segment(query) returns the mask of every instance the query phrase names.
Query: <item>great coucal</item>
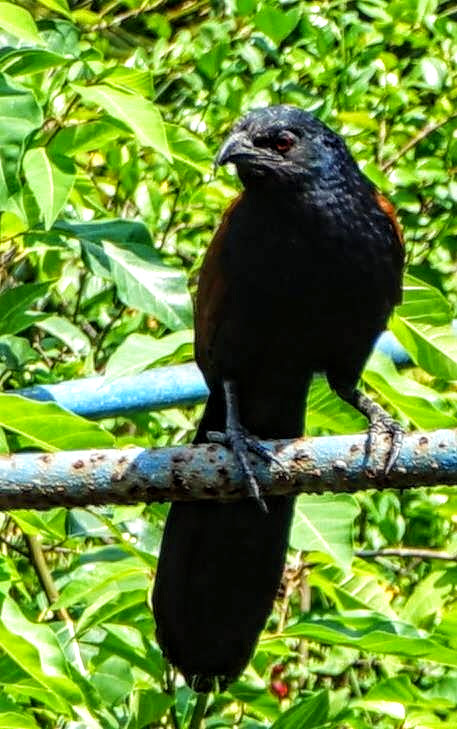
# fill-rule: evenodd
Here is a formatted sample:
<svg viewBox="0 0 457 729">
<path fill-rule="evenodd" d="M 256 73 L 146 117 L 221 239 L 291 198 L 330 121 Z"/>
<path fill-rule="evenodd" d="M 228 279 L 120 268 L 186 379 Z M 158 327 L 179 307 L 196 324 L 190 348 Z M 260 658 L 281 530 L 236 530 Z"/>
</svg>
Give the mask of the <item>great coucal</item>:
<svg viewBox="0 0 457 729">
<path fill-rule="evenodd" d="M 202 692 L 236 679 L 247 663 L 273 604 L 283 568 L 294 501 L 293 497 L 260 497 L 247 454 L 250 449 L 263 455 L 252 435 L 265 439 L 297 437 L 303 433 L 306 394 L 313 372 L 324 372 L 335 392 L 370 419 L 369 440 L 373 448 L 378 431 L 391 434 L 391 447 L 385 471 L 389 470 L 397 457 L 403 435 L 400 427 L 382 408 L 357 388 L 360 373 L 395 304 L 400 302 L 404 253 L 399 229 L 391 206 L 360 171 L 341 138 L 309 113 L 295 107 L 282 105 L 251 111 L 235 127 L 220 149 L 216 162 L 220 165 L 233 161 L 245 189 L 226 212 L 205 257 L 201 270 L 195 311 L 196 358 L 211 392 L 194 443 L 207 442 L 209 437 L 229 444 L 245 476 L 248 499 L 235 503 L 200 502 L 171 504 L 163 539 L 153 598 L 158 640 L 167 658 L 181 670 L 190 685 Z"/>
</svg>

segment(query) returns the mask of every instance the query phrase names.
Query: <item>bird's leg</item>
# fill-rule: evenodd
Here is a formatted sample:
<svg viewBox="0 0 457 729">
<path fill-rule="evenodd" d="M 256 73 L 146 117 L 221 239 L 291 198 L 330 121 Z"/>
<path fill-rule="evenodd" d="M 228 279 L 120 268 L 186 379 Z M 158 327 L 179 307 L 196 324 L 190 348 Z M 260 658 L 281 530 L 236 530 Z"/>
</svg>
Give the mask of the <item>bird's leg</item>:
<svg viewBox="0 0 457 729">
<path fill-rule="evenodd" d="M 387 433 L 391 437 L 391 442 L 384 468 L 384 474 L 388 475 L 395 463 L 399 455 L 404 437 L 404 431 L 400 424 L 396 421 L 378 404 L 358 389 L 354 389 L 350 391 L 339 389 L 337 391 L 340 397 L 349 403 L 360 412 L 367 417 L 370 423 L 367 442 L 366 451 L 368 456 L 376 450 L 378 438 L 381 435 Z"/>
<path fill-rule="evenodd" d="M 226 429 L 224 433 L 209 431 L 207 435 L 209 441 L 219 443 L 231 449 L 243 474 L 247 487 L 249 497 L 256 499 L 263 511 L 267 512 L 267 507 L 259 492 L 259 486 L 248 457 L 249 451 L 257 455 L 268 464 L 275 463 L 283 470 L 281 462 L 257 440 L 246 432 L 240 422 L 238 397 L 235 383 L 230 380 L 224 380 L 223 385 L 226 408 Z"/>
</svg>

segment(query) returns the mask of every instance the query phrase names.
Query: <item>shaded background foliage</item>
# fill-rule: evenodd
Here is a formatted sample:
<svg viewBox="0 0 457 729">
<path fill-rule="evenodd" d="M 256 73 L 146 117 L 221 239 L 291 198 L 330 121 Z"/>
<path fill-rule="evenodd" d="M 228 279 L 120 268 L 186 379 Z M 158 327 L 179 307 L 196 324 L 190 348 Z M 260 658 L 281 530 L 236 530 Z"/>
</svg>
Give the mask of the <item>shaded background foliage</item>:
<svg viewBox="0 0 457 729">
<path fill-rule="evenodd" d="M 405 229 L 409 265 L 404 302 L 393 318 L 391 328 L 410 352 L 413 364 L 400 372 L 385 356 L 373 355 L 364 373 L 364 384 L 408 427 L 456 427 L 457 345 L 450 326 L 456 306 L 457 119 L 456 115 L 457 11 L 452 2 L 400 0 L 269 2 L 264 0 L 84 2 L 22 0 L 18 3 L 0 2 L 0 282 L 0 378 L 6 393 L 0 395 L 1 451 L 139 445 L 163 446 L 190 440 L 200 408 L 149 413 L 91 423 L 48 404 L 30 404 L 10 392 L 16 387 L 102 373 L 113 378 L 167 362 L 179 363 L 192 358 L 192 317 L 187 285 L 194 289 L 202 256 L 222 212 L 239 187 L 231 171 L 212 172 L 212 158 L 219 143 L 236 118 L 252 106 L 291 102 L 312 111 L 344 136 L 365 173 L 395 202 Z M 299 498 L 289 559 L 276 607 L 246 675 L 208 708 L 207 726 L 268 727 L 454 727 L 457 722 L 456 567 L 452 557 L 457 551 L 455 490 L 440 488 L 396 494 L 390 492 Z M 0 562 L 0 727 L 186 727 L 196 698 L 165 665 L 156 644 L 148 602 L 166 506 L 130 507 L 3 514 Z M 353 432 L 366 426 L 363 418 L 337 399 L 320 377 L 315 379 L 308 403 L 307 432 Z M 434 549 L 434 560 L 416 548 Z M 240 621 L 246 607 L 240 594 Z"/>
</svg>

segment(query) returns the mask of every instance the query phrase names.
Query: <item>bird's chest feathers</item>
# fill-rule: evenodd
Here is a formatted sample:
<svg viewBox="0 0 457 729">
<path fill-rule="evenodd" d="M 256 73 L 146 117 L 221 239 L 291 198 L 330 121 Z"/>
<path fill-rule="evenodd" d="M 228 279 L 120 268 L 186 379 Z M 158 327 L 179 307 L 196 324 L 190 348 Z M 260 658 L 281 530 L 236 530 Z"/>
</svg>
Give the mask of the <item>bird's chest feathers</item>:
<svg viewBox="0 0 457 729">
<path fill-rule="evenodd" d="M 370 275 L 374 260 L 369 241 L 363 239 L 363 232 L 351 229 L 350 216 L 336 216 L 323 210 L 310 210 L 298 214 L 292 209 L 275 208 L 272 201 L 272 209 L 261 208 L 235 224 L 227 237 L 227 243 L 224 253 L 224 266 L 235 290 L 242 296 L 252 297 L 255 292 L 277 306 L 284 300 L 296 299 L 296 305 L 308 305 L 310 298 L 326 300 L 352 288 L 356 283 Z"/>
</svg>

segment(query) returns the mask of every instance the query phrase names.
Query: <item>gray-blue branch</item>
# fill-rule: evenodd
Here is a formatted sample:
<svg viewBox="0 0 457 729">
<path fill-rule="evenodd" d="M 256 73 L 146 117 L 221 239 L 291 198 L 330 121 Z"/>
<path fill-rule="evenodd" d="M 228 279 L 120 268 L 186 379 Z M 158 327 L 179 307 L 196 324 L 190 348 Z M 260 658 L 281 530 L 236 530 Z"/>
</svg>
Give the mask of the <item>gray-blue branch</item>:
<svg viewBox="0 0 457 729">
<path fill-rule="evenodd" d="M 215 443 L 153 450 L 131 449 L 18 454 L 0 457 L 0 509 L 31 508 L 45 509 L 55 505 L 70 506 L 96 504 L 208 499 L 229 500 L 242 498 L 246 494 L 231 454 Z M 345 492 L 374 488 L 404 488 L 450 484 L 457 484 L 457 430 L 441 430 L 433 432 L 414 432 L 406 436 L 398 461 L 387 479 L 377 473 L 376 468 L 381 463 L 365 462 L 366 434 L 286 440 L 265 443 L 280 459 L 290 478 L 285 479 L 281 469 L 267 467 L 252 456 L 258 480 L 265 494 Z M 380 447 L 378 457 L 382 461 L 389 439 Z"/>
</svg>

